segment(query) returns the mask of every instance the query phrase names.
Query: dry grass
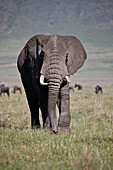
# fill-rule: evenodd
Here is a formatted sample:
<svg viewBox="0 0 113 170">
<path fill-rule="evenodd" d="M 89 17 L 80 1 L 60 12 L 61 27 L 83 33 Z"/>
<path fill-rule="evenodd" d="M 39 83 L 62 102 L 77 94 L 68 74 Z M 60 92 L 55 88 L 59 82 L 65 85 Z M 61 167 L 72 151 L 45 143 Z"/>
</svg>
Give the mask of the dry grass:
<svg viewBox="0 0 113 170">
<path fill-rule="evenodd" d="M 30 114 L 26 99 L 25 94 L 21 95 L 19 93 L 15 94 L 11 94 L 11 98 L 5 97 L 7 96 L 0 97 L 0 157 L 0 170 L 11 169 L 27 170 L 34 169 L 44 169 L 48 170 L 53 169 L 57 170 L 64 169 L 82 169 L 86 170 L 89 169 L 93 170 L 97 169 L 106 170 L 106 169 L 113 170 L 113 87 L 105 87 L 103 90 L 103 95 L 100 94 L 96 95 L 93 87 L 84 87 L 82 91 L 71 92 L 71 97 L 70 101 L 71 105 L 71 113 L 72 117 L 71 124 L 71 133 L 66 135 L 62 134 L 53 135 L 47 130 L 39 129 L 41 130 L 30 130 Z"/>
</svg>

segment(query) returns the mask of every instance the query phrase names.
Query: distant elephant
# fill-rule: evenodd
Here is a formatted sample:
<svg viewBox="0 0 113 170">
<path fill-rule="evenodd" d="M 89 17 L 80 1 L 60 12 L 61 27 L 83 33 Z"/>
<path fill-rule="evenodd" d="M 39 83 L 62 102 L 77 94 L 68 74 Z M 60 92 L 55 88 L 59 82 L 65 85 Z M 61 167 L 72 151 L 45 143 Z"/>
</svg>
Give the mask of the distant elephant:
<svg viewBox="0 0 113 170">
<path fill-rule="evenodd" d="M 6 93 L 8 97 L 10 96 L 9 87 L 4 85 L 3 83 L 1 86 L 0 84 L 0 96 L 1 96 L 3 92 L 5 94 Z"/>
<path fill-rule="evenodd" d="M 103 93 L 102 88 L 102 87 L 98 85 L 95 87 L 95 93 L 98 94 L 100 90 L 101 94 Z"/>
<path fill-rule="evenodd" d="M 77 86 L 78 90 L 82 90 L 82 86 L 79 84 L 75 84 L 75 89 Z"/>
<path fill-rule="evenodd" d="M 18 69 L 21 75 L 21 79 L 26 93 L 27 98 L 31 113 L 31 124 L 32 128 L 40 127 L 39 112 L 39 108 L 41 109 L 43 121 L 43 127 L 48 127 L 48 123 L 50 122 L 49 126 L 54 133 L 61 132 L 68 132 L 70 129 L 70 121 L 71 119 L 70 112 L 69 89 L 70 75 L 72 75 L 83 65 L 86 58 L 86 53 L 84 48 L 81 43 L 76 37 L 72 36 L 48 35 L 36 35 L 29 40 L 19 55 L 17 63 Z M 57 126 L 56 105 L 58 106 L 59 110 L 59 115 L 58 124 Z"/>
<path fill-rule="evenodd" d="M 69 88 L 70 91 L 75 91 L 73 86 L 70 85 Z"/>
<path fill-rule="evenodd" d="M 21 95 L 22 93 L 21 87 L 20 87 L 16 85 L 13 87 L 13 92 L 15 95 L 16 91 L 19 91 Z"/>
</svg>

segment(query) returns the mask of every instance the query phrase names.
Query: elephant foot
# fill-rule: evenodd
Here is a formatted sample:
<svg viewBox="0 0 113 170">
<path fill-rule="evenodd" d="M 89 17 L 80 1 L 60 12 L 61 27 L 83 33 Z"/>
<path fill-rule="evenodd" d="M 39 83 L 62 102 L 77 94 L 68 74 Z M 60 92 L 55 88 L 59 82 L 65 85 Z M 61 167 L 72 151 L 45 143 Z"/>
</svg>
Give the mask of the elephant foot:
<svg viewBox="0 0 113 170">
<path fill-rule="evenodd" d="M 58 128 L 53 128 L 52 130 L 54 134 L 58 133 Z"/>
<path fill-rule="evenodd" d="M 59 133 L 68 134 L 70 133 L 70 127 L 63 127 L 59 126 L 58 129 L 58 131 Z"/>
<path fill-rule="evenodd" d="M 44 123 L 43 121 L 43 126 L 44 130 L 45 128 L 49 129 L 50 127 L 50 122 L 48 117 Z"/>
<path fill-rule="evenodd" d="M 33 129 L 37 129 L 41 128 L 41 125 L 39 124 L 37 125 L 35 125 L 31 128 Z"/>
<path fill-rule="evenodd" d="M 44 123 L 43 125 L 43 129 L 49 129 L 50 128 L 49 124 Z"/>
</svg>

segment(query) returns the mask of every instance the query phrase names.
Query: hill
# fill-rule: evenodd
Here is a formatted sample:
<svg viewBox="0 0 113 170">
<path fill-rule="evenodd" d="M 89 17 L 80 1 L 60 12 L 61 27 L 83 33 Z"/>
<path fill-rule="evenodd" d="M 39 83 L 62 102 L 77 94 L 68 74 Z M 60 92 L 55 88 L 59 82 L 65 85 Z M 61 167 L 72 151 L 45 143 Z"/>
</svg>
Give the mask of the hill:
<svg viewBox="0 0 113 170">
<path fill-rule="evenodd" d="M 81 1 L 83 0 L 67 0 L 63 1 L 57 0 L 51 0 L 51 2 L 48 0 L 26 0 L 28 1 L 22 0 L 5 0 L 0 2 L 0 39 L 9 39 L 9 38 L 18 40 L 27 39 L 34 34 L 46 33 L 61 34 L 71 34 L 78 35 L 83 41 L 88 42 L 98 42 L 104 43 L 108 41 L 113 41 L 110 35 L 111 32 L 113 32 L 113 0 L 96 0 L 92 1 L 88 0 Z"/>
<path fill-rule="evenodd" d="M 52 1 L 46 0 L 8 0 L 10 1 L 4 0 L 5 1 L 0 0 L 0 61 L 1 65 L 5 62 L 10 63 L 8 64 L 15 63 L 19 53 L 28 39 L 36 34 L 42 34 L 49 33 L 53 34 L 70 35 L 75 35 L 81 40 L 85 47 L 87 51 L 88 55 L 88 59 L 87 64 L 84 68 L 80 73 L 83 79 L 84 78 L 84 74 L 90 76 L 85 76 L 88 79 L 97 75 L 99 76 L 98 79 L 103 78 L 104 74 L 104 79 L 109 77 L 110 81 L 112 77 L 111 74 L 113 70 L 111 66 L 113 53 L 112 54 L 113 38 L 113 1 L 111 0 L 78 0 L 67 0 L 63 1 L 57 0 L 50 0 Z M 14 66 L 4 66 L 0 66 L 0 73 L 1 81 L 7 81 L 6 75 L 7 73 L 7 77 L 11 77 L 10 81 L 12 82 L 12 79 L 18 77 L 17 72 Z M 89 64 L 93 63 L 93 66 L 96 65 L 96 67 L 93 67 Z M 11 74 L 9 75 L 9 69 Z M 15 76 L 10 76 L 13 74 Z"/>
</svg>

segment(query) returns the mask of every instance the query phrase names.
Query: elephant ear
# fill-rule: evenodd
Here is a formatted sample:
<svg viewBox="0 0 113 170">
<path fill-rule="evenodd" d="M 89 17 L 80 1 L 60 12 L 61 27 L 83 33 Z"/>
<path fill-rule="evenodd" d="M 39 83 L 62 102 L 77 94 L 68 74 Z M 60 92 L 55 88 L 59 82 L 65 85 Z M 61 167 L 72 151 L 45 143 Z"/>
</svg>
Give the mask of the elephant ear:
<svg viewBox="0 0 113 170">
<path fill-rule="evenodd" d="M 67 66 L 69 74 L 69 75 L 73 75 L 79 68 L 83 66 L 84 62 L 87 57 L 85 50 L 83 46 L 79 40 L 75 37 L 71 36 L 67 37 L 68 39 L 68 57 Z"/>
<path fill-rule="evenodd" d="M 19 72 L 22 72 L 22 69 L 24 65 L 26 58 L 27 60 L 28 50 L 28 45 L 26 45 L 22 50 L 19 55 L 19 56 L 17 60 L 17 65 Z"/>
</svg>

